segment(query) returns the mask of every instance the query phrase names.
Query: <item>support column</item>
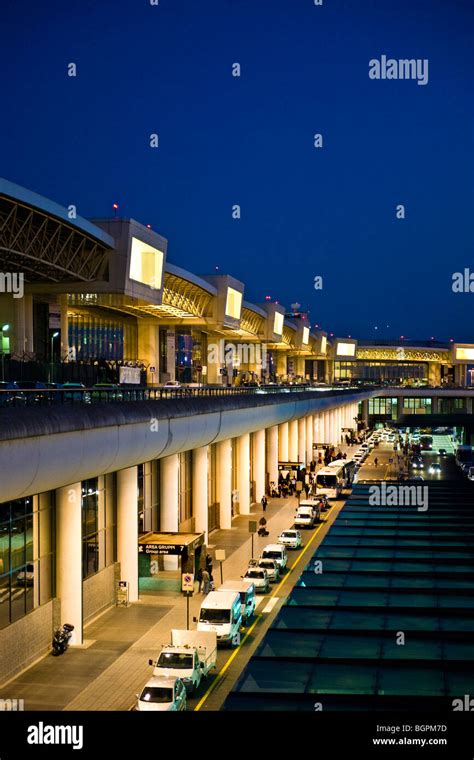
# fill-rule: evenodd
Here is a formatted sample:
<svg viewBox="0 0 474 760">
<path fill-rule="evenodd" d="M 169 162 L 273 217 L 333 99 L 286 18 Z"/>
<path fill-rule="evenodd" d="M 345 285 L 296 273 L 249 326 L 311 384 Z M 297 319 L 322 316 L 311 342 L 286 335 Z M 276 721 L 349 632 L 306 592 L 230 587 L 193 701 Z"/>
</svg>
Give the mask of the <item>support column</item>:
<svg viewBox="0 0 474 760">
<path fill-rule="evenodd" d="M 228 439 L 218 443 L 216 451 L 217 455 L 217 483 L 218 499 L 220 507 L 220 529 L 230 529 L 232 526 L 232 440 Z"/>
<path fill-rule="evenodd" d="M 289 461 L 294 462 L 298 461 L 298 420 L 294 419 L 289 422 Z"/>
<path fill-rule="evenodd" d="M 297 420 L 298 428 L 298 461 L 306 465 L 306 418 L 301 418 Z"/>
<path fill-rule="evenodd" d="M 82 597 L 83 590 L 82 585 L 82 498 L 81 483 L 77 483 L 56 490 L 56 594 L 61 603 L 61 624 L 69 623 L 75 626 L 72 633 L 71 644 L 78 645 L 82 644 L 83 638 Z"/>
<path fill-rule="evenodd" d="M 289 461 L 289 444 L 288 437 L 289 439 L 288 423 L 286 422 L 278 425 L 279 439 L 279 461 Z"/>
<path fill-rule="evenodd" d="M 169 531 L 178 532 L 179 528 L 179 458 L 178 454 L 174 454 L 160 459 L 160 527 L 161 531 L 165 532 Z M 164 570 L 174 570 L 178 569 L 178 557 L 170 556 L 164 558 Z"/>
<path fill-rule="evenodd" d="M 262 497 L 266 492 L 266 467 L 265 434 L 265 429 L 261 429 L 253 434 L 253 473 L 255 484 L 255 498 L 256 502 L 260 501 Z"/>
<path fill-rule="evenodd" d="M 267 465 L 269 476 L 269 482 L 274 482 L 276 486 L 278 485 L 278 444 L 279 434 L 278 425 L 275 425 L 267 429 Z"/>
<path fill-rule="evenodd" d="M 313 442 L 314 420 L 313 415 L 306 416 L 306 458 L 307 466 L 312 461 L 313 457 L 313 448 L 312 450 Z"/>
<path fill-rule="evenodd" d="M 59 296 L 60 312 L 60 359 L 63 360 L 68 357 L 69 349 L 68 338 L 69 340 L 68 331 L 68 316 L 67 295 L 64 294 Z"/>
<path fill-rule="evenodd" d="M 205 533 L 205 544 L 208 545 L 208 445 L 192 450 L 192 493 L 193 513 L 195 520 L 195 531 Z"/>
<path fill-rule="evenodd" d="M 250 514 L 250 435 L 247 433 L 238 437 L 238 480 L 239 502 L 239 508 L 240 514 Z"/>
<path fill-rule="evenodd" d="M 137 466 L 117 471 L 117 558 L 120 563 L 120 579 L 129 582 L 129 602 L 138 601 L 138 504 L 137 499 L 138 487 Z"/>
</svg>

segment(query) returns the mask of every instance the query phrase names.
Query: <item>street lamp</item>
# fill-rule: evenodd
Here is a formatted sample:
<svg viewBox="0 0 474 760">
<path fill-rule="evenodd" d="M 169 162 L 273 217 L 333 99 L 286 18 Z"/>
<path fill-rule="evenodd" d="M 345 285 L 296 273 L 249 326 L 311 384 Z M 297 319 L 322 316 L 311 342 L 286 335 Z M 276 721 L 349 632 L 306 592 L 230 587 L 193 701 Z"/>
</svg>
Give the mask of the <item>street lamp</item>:
<svg viewBox="0 0 474 760">
<path fill-rule="evenodd" d="M 1 365 L 2 369 L 1 376 L 2 381 L 4 381 L 4 360 L 3 339 L 3 333 L 8 331 L 10 329 L 10 325 L 8 324 L 4 324 L 1 329 L 0 332 L 0 340 L 1 356 L 2 362 L 1 360 Z"/>
<path fill-rule="evenodd" d="M 55 331 L 57 332 L 54 332 L 51 338 L 51 363 L 50 378 L 50 382 L 53 382 L 53 359 L 54 343 L 54 339 L 59 336 L 59 331 Z"/>
</svg>

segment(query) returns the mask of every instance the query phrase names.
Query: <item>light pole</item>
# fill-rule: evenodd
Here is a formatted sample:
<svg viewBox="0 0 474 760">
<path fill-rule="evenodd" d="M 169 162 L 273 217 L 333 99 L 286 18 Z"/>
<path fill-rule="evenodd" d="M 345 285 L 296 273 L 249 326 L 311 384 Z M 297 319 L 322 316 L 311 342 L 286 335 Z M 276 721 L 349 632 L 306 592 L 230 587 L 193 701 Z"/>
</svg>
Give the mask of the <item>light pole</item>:
<svg viewBox="0 0 474 760">
<path fill-rule="evenodd" d="M 51 361 L 50 378 L 50 382 L 53 382 L 53 357 L 54 343 L 54 339 L 59 336 L 59 332 L 57 331 L 55 332 L 54 332 L 51 338 Z"/>
<path fill-rule="evenodd" d="M 1 364 L 2 369 L 1 376 L 1 380 L 4 381 L 4 359 L 3 340 L 3 336 L 4 332 L 8 332 L 10 325 L 8 324 L 4 324 L 1 329 L 0 332 L 0 337 L 1 359 L 2 359 Z"/>
</svg>

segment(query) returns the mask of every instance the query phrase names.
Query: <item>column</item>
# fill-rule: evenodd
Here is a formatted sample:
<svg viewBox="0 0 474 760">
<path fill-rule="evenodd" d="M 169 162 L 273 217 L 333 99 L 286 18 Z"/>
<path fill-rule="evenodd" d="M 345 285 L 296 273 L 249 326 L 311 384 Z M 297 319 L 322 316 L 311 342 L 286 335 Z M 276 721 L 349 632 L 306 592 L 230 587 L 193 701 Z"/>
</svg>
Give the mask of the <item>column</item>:
<svg viewBox="0 0 474 760">
<path fill-rule="evenodd" d="M 301 418 L 297 420 L 298 426 L 298 461 L 306 465 L 306 418 Z"/>
<path fill-rule="evenodd" d="M 217 444 L 217 487 L 218 499 L 220 507 L 220 529 L 230 529 L 232 526 L 232 440 L 228 439 Z"/>
<path fill-rule="evenodd" d="M 204 446 L 193 450 L 192 455 L 192 493 L 193 513 L 195 520 L 195 531 L 205 533 L 205 544 L 208 545 L 208 447 Z"/>
<path fill-rule="evenodd" d="M 289 461 L 289 446 L 288 437 L 289 439 L 288 423 L 286 422 L 278 425 L 279 439 L 279 461 L 283 461 L 285 462 Z"/>
<path fill-rule="evenodd" d="M 239 508 L 240 514 L 250 514 L 250 435 L 247 433 L 242 435 L 237 439 L 238 451 L 238 480 L 239 502 Z"/>
<path fill-rule="evenodd" d="M 265 429 L 254 432 L 253 435 L 253 474 L 255 482 L 255 495 L 256 503 L 260 501 L 262 497 L 266 492 L 266 460 Z"/>
<path fill-rule="evenodd" d="M 129 602 L 138 601 L 138 505 L 137 501 L 138 491 L 137 466 L 117 471 L 117 558 L 120 565 L 120 579 L 129 582 Z"/>
<path fill-rule="evenodd" d="M 267 464 L 269 479 L 269 483 L 273 482 L 276 486 L 278 483 L 278 444 L 279 434 L 278 425 L 275 425 L 267 429 Z"/>
<path fill-rule="evenodd" d="M 308 465 L 312 461 L 313 457 L 313 448 L 312 450 L 313 442 L 314 420 L 313 415 L 308 415 L 306 418 L 306 461 Z"/>
<path fill-rule="evenodd" d="M 179 454 L 174 454 L 160 459 L 160 529 L 164 532 L 178 532 L 179 526 Z M 178 557 L 170 556 L 164 558 L 164 570 L 174 570 L 178 569 Z"/>
<path fill-rule="evenodd" d="M 68 341 L 69 338 L 68 333 L 68 316 L 67 295 L 64 294 L 59 296 L 60 312 L 60 356 L 61 360 L 68 357 L 69 346 Z"/>
<path fill-rule="evenodd" d="M 158 382 L 160 369 L 159 364 L 159 326 L 155 320 L 146 320 L 138 319 L 138 355 L 139 359 L 149 365 L 147 372 L 147 383 L 152 384 Z M 151 373 L 149 367 L 153 368 L 156 371 Z"/>
<path fill-rule="evenodd" d="M 72 633 L 71 644 L 80 645 L 83 640 L 82 600 L 82 500 L 81 483 L 77 483 L 56 490 L 56 594 L 61 603 L 61 624 L 69 623 L 75 626 Z"/>
<path fill-rule="evenodd" d="M 294 462 L 298 461 L 298 420 L 291 420 L 288 425 L 289 429 L 289 461 Z"/>
</svg>

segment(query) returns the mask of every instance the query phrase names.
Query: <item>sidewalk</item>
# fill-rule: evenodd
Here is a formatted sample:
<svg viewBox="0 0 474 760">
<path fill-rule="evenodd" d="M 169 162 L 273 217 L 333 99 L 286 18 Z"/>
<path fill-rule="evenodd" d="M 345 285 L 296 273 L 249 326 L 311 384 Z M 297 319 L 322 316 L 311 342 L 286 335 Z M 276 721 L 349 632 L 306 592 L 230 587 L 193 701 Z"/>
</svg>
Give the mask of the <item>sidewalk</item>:
<svg viewBox="0 0 474 760">
<path fill-rule="evenodd" d="M 139 601 L 128 608 L 116 607 L 110 609 L 84 629 L 84 647 L 70 648 L 64 656 L 57 658 L 48 656 L 0 690 L 0 698 L 24 698 L 26 710 L 128 710 L 134 701 L 134 697 L 150 676 L 149 658 L 155 658 L 162 645 L 168 643 L 171 628 L 186 628 L 186 598 L 165 590 L 162 594 L 143 593 Z M 252 506 L 251 515 L 241 515 L 235 518 L 231 529 L 214 531 L 209 537 L 209 552 L 214 556 L 215 549 L 225 549 L 227 558 L 223 564 L 223 580 L 238 579 L 244 573 L 251 555 L 251 537 L 248 531 L 248 519 L 259 519 L 263 514 L 260 504 Z M 254 555 L 258 556 L 263 546 L 276 540 L 279 532 L 293 524 L 297 497 L 285 499 L 270 499 L 265 514 L 270 535 L 266 538 L 254 537 Z M 195 627 L 191 620 L 198 612 L 204 595 L 197 593 L 190 600 L 190 628 Z M 214 561 L 213 574 L 217 588 L 220 584 L 220 563 Z"/>
</svg>

